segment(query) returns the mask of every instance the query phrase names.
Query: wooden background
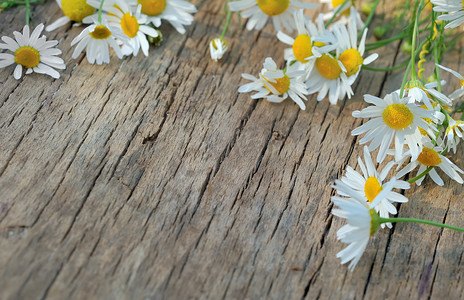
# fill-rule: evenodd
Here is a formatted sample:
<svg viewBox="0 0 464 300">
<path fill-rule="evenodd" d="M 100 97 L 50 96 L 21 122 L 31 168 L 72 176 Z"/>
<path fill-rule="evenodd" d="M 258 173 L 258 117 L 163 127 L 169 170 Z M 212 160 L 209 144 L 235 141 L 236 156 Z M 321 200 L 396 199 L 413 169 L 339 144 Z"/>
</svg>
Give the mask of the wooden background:
<svg viewBox="0 0 464 300">
<path fill-rule="evenodd" d="M 120 61 L 113 55 L 110 65 L 89 65 L 83 54 L 73 61 L 70 43 L 83 27 L 67 26 L 46 35 L 50 39 L 58 39 L 67 67 L 58 80 L 35 74 L 14 80 L 12 67 L 0 70 L 0 299 L 278 299 L 362 299 L 385 298 L 392 299 L 463 298 L 464 234 L 413 224 L 400 224 L 376 234 L 353 273 L 334 256 L 346 246 L 336 240 L 336 232 L 345 222 L 331 215 L 331 186 L 349 164 L 356 168 L 356 160 L 362 149 L 349 132 L 362 123 L 351 116 L 352 111 L 363 108 L 362 94 L 383 95 L 399 87 L 402 73 L 380 73 L 363 71 L 354 85 L 355 96 L 334 106 L 329 105 L 327 99 L 319 103 L 311 95 L 305 112 L 289 100 L 280 105 L 250 99 L 250 94 L 238 94 L 236 89 L 247 81 L 241 79 L 240 73 L 259 73 L 265 57 L 272 56 L 282 66 L 284 44 L 277 40 L 272 25 L 259 32 L 240 29 L 235 18 L 228 39 L 231 49 L 220 64 L 209 59 L 208 42 L 222 31 L 222 1 L 194 0 L 199 10 L 185 35 L 180 35 L 168 25 L 162 27 L 166 39 L 160 48 L 151 47 L 149 59 L 141 55 Z M 446 187 L 439 188 L 428 178 L 422 186 L 406 192 L 411 202 L 399 206 L 399 216 L 423 218 L 464 227 L 463 187 L 443 176 Z M 15 8 L 0 14 L 1 35 L 10 35 L 24 26 L 25 9 Z M 55 1 L 50 0 L 33 7 L 34 23 L 49 24 L 61 15 Z M 385 68 L 404 59 L 400 43 L 379 50 L 380 59 L 372 65 Z M 460 52 L 446 54 L 444 65 L 462 71 Z M 381 4 L 374 22 L 382 24 L 391 9 Z M 461 151 L 452 157 L 458 166 L 464 167 Z M 448 91 L 458 86 L 456 80 L 452 80 Z"/>
</svg>

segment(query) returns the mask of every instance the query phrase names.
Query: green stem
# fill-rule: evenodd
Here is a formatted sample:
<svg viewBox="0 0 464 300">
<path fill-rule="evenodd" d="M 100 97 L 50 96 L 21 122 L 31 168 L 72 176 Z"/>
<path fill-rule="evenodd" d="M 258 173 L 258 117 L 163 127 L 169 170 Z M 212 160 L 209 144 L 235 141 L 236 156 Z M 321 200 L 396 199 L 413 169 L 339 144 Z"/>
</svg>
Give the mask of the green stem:
<svg viewBox="0 0 464 300">
<path fill-rule="evenodd" d="M 439 227 L 446 228 L 462 232 L 464 232 L 464 228 L 462 228 L 454 226 L 444 224 L 430 221 L 426 220 L 410 218 L 379 218 L 379 222 L 382 223 L 388 223 L 405 222 L 418 223 L 436 226 Z"/>
<path fill-rule="evenodd" d="M 408 74 L 410 73 L 411 65 L 411 61 L 410 61 L 407 68 L 406 72 L 404 74 L 401 86 L 400 93 L 400 98 L 402 98 L 404 93 L 404 90 L 407 79 Z M 414 55 L 416 56 L 419 54 L 420 50 L 422 47 L 427 41 L 423 41 L 416 51 L 416 52 Z M 410 54 L 413 55 L 412 53 Z"/>
<path fill-rule="evenodd" d="M 104 1 L 105 0 L 101 0 L 101 1 L 98 14 L 98 21 L 101 25 L 102 21 L 102 9 Z"/>
<path fill-rule="evenodd" d="M 25 0 L 26 10 L 26 25 L 29 25 L 30 19 L 30 2 L 29 0 Z"/>
<path fill-rule="evenodd" d="M 413 183 L 418 180 L 420 179 L 430 172 L 433 168 L 433 166 L 428 167 L 427 169 L 417 176 L 407 181 L 409 183 Z"/>
<path fill-rule="evenodd" d="M 222 41 L 226 33 L 231 20 L 231 11 L 227 6 L 227 16 L 225 25 L 221 34 L 220 38 Z"/>
<path fill-rule="evenodd" d="M 389 68 L 375 68 L 363 65 L 362 68 L 363 69 L 369 70 L 371 71 L 386 72 L 395 70 L 400 69 L 407 66 L 409 62 L 409 59 L 396 66 Z"/>
<path fill-rule="evenodd" d="M 403 98 L 404 90 L 407 79 L 407 77 L 410 71 L 411 67 L 411 61 L 409 61 L 407 68 L 403 76 L 400 92 L 399 98 Z"/>
<path fill-rule="evenodd" d="M 437 80 L 437 89 L 440 93 L 442 91 L 440 74 L 440 70 L 437 64 L 439 64 L 441 59 L 442 46 L 443 38 L 442 40 L 443 34 L 443 25 L 441 25 L 440 35 L 436 37 L 434 42 L 435 46 L 434 48 L 435 68 L 435 73 Z"/>
<path fill-rule="evenodd" d="M 416 53 L 415 53 L 418 28 L 418 21 L 422 4 L 423 0 L 421 0 L 417 9 L 415 12 L 415 16 L 413 32 L 412 41 L 411 60 L 411 80 L 417 80 L 417 77 L 415 65 L 415 59 Z"/>
<path fill-rule="evenodd" d="M 335 11 L 333 15 L 325 25 L 325 28 L 329 28 L 327 27 L 332 23 L 336 16 L 340 13 L 342 9 L 348 1 L 352 1 L 350 0 L 344 0 L 342 4 L 338 6 L 338 7 Z"/>
<path fill-rule="evenodd" d="M 406 32 L 404 33 L 403 33 L 388 39 L 380 40 L 376 42 L 370 43 L 366 43 L 366 48 L 365 50 L 366 52 L 374 50 L 384 46 L 394 41 L 399 40 L 405 37 L 410 33 Z M 419 30 L 419 33 L 421 33 L 427 30 L 428 29 L 423 29 Z"/>
<path fill-rule="evenodd" d="M 377 7 L 380 2 L 380 0 L 376 0 L 376 1 L 365 23 L 363 28 L 362 29 L 358 34 L 357 38 L 359 39 L 362 35 L 364 31 L 369 25 L 372 20 L 375 13 Z"/>
</svg>

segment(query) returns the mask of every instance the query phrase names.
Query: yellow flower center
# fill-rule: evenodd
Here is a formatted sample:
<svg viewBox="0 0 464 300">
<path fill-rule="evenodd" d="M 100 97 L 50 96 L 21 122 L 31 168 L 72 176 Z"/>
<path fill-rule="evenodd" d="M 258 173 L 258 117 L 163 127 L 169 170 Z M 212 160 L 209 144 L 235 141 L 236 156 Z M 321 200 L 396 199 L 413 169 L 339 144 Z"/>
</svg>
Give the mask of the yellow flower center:
<svg viewBox="0 0 464 300">
<path fill-rule="evenodd" d="M 328 79 L 335 79 L 339 77 L 342 72 L 342 70 L 338 64 L 337 60 L 328 55 L 325 54 L 320 57 L 316 59 L 316 66 L 318 70 L 321 75 Z"/>
<path fill-rule="evenodd" d="M 361 55 L 358 50 L 352 48 L 352 49 L 345 50 L 340 56 L 339 59 L 347 70 L 346 74 L 347 76 L 351 76 L 357 73 L 360 67 L 363 63 L 363 59 Z"/>
<path fill-rule="evenodd" d="M 403 129 L 409 126 L 412 122 L 414 117 L 411 111 L 406 105 L 402 104 L 393 104 L 386 107 L 383 113 L 383 119 L 388 126 L 394 129 Z"/>
<path fill-rule="evenodd" d="M 335 8 L 341 5 L 346 1 L 343 0 L 332 0 L 332 4 L 333 8 Z M 341 12 L 341 14 L 346 15 L 350 15 L 350 11 L 349 8 L 346 9 Z"/>
<path fill-rule="evenodd" d="M 271 85 L 281 94 L 283 94 L 288 91 L 288 90 L 290 86 L 290 80 L 288 76 L 286 75 L 283 76 L 285 77 L 274 79 L 277 82 L 270 82 L 270 81 L 263 77 L 267 83 Z M 271 92 L 272 92 L 269 88 L 266 83 L 264 83 L 265 87 Z"/>
<path fill-rule="evenodd" d="M 383 189 L 378 180 L 376 177 L 369 177 L 366 181 L 364 189 L 365 194 L 369 202 L 371 203 L 375 198 Z"/>
<path fill-rule="evenodd" d="M 121 28 L 126 35 L 131 38 L 135 37 L 137 34 L 139 30 L 139 25 L 137 19 L 129 14 L 131 13 L 125 13 L 121 19 Z"/>
<path fill-rule="evenodd" d="M 137 3 L 142 5 L 141 12 L 149 16 L 156 16 L 160 14 L 165 10 L 166 6 L 166 0 L 138 0 Z"/>
<path fill-rule="evenodd" d="M 313 55 L 312 50 L 311 39 L 308 35 L 304 34 L 300 34 L 295 40 L 293 44 L 293 51 L 295 58 L 299 61 L 303 63 L 307 62 L 305 59 Z"/>
<path fill-rule="evenodd" d="M 313 46 L 320 47 L 326 46 L 325 45 L 325 43 L 317 41 L 316 40 L 313 44 Z"/>
<path fill-rule="evenodd" d="M 95 27 L 94 31 L 93 31 L 89 33 L 92 38 L 97 39 L 105 39 L 109 38 L 112 34 L 111 32 L 106 26 L 102 25 L 99 25 Z"/>
<path fill-rule="evenodd" d="M 87 4 L 86 0 L 61 0 L 61 7 L 64 14 L 66 16 L 71 20 L 77 22 L 82 22 L 83 19 L 88 16 L 94 13 L 95 9 L 95 8 Z"/>
<path fill-rule="evenodd" d="M 257 0 L 257 3 L 262 12 L 270 16 L 274 16 L 279 15 L 285 12 L 289 6 L 290 2 L 290 0 Z"/>
<path fill-rule="evenodd" d="M 27 68 L 33 68 L 37 66 L 40 62 L 40 53 L 35 48 L 28 46 L 24 46 L 19 48 L 15 51 L 15 57 L 14 59 L 16 63 L 23 66 Z"/>
<path fill-rule="evenodd" d="M 426 147 L 425 146 L 417 159 L 417 161 L 426 166 L 435 166 L 441 163 L 441 159 L 436 151 L 430 148 Z"/>
<path fill-rule="evenodd" d="M 461 79 L 460 81 L 460 85 L 461 87 L 464 86 L 464 80 Z M 463 6 L 464 8 L 464 5 Z"/>
</svg>

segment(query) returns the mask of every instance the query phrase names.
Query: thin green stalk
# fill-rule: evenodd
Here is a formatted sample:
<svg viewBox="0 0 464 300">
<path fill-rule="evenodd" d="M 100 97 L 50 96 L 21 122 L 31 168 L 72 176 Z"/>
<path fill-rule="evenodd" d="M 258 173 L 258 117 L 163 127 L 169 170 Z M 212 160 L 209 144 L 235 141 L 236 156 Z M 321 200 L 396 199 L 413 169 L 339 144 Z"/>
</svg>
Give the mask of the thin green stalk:
<svg viewBox="0 0 464 300">
<path fill-rule="evenodd" d="M 220 38 L 222 41 L 227 31 L 228 27 L 230 23 L 231 17 L 231 11 L 228 7 L 227 10 L 227 16 L 225 25 L 221 34 Z"/>
<path fill-rule="evenodd" d="M 435 139 L 432 140 L 433 147 L 434 146 L 436 146 L 439 134 L 440 134 L 441 127 L 443 126 L 442 124 L 438 124 L 437 127 L 437 132 L 435 134 Z M 442 155 L 444 153 L 443 151 Z"/>
<path fill-rule="evenodd" d="M 427 169 L 417 176 L 407 181 L 409 183 L 413 183 L 418 180 L 420 179 L 430 172 L 433 168 L 433 166 L 428 167 Z"/>
<path fill-rule="evenodd" d="M 379 222 L 382 223 L 390 223 L 405 222 L 418 223 L 430 225 L 454 230 L 462 232 L 464 232 L 464 228 L 462 228 L 445 224 L 430 221 L 426 220 L 410 218 L 379 218 Z"/>
<path fill-rule="evenodd" d="M 395 70 L 403 68 L 407 66 L 409 62 L 409 59 L 396 66 L 389 68 L 375 68 L 364 65 L 363 64 L 362 69 L 370 70 L 371 71 L 386 72 Z"/>
<path fill-rule="evenodd" d="M 391 42 L 402 39 L 408 35 L 409 33 L 407 32 L 405 32 L 403 33 L 388 39 L 382 40 L 376 42 L 368 43 L 364 44 L 366 45 L 366 49 L 365 50 L 366 52 L 374 50 L 384 46 L 391 43 Z M 418 31 L 421 33 L 429 29 L 425 28 Z"/>
<path fill-rule="evenodd" d="M 401 85 L 400 94 L 400 98 L 403 98 L 404 90 L 408 75 L 411 69 L 411 61 L 409 61 L 408 65 L 403 77 Z"/>
<path fill-rule="evenodd" d="M 348 1 L 352 1 L 350 0 L 344 0 L 344 2 L 340 5 L 338 7 L 335 11 L 333 15 L 325 25 L 325 28 L 329 28 L 328 27 L 333 21 L 336 17 L 341 11 L 342 9 Z"/>
<path fill-rule="evenodd" d="M 30 19 L 30 2 L 29 0 L 25 0 L 26 10 L 26 25 L 29 25 Z"/>
<path fill-rule="evenodd" d="M 440 74 L 440 70 L 437 64 L 439 64 L 441 59 L 442 42 L 443 32 L 443 25 L 441 25 L 440 36 L 435 38 L 434 56 L 435 60 L 435 73 L 437 80 L 437 89 L 440 93 L 442 91 Z"/>
<path fill-rule="evenodd" d="M 101 1 L 98 14 L 98 21 L 101 25 L 102 21 L 102 9 L 104 1 L 105 0 L 101 0 Z"/>
<path fill-rule="evenodd" d="M 411 61 L 410 61 L 406 70 L 405 74 L 404 74 L 401 86 L 400 93 L 400 98 L 402 98 L 403 97 L 405 85 L 407 80 L 407 76 L 409 75 L 411 67 Z M 421 43 L 421 44 L 417 49 L 415 52 L 414 56 L 417 56 L 419 53 L 422 47 L 427 41 L 428 40 L 426 40 Z M 412 53 L 411 51 L 411 55 L 413 55 Z"/>
<path fill-rule="evenodd" d="M 415 59 L 416 53 L 415 55 L 416 44 L 418 29 L 418 22 L 423 1 L 424 0 L 421 0 L 417 9 L 415 12 L 415 16 L 413 32 L 412 41 L 411 60 L 411 80 L 417 80 L 417 77 L 415 65 Z"/>
<path fill-rule="evenodd" d="M 380 0 L 376 0 L 376 1 L 365 23 L 363 28 L 362 29 L 358 34 L 358 40 L 361 37 L 364 31 L 369 25 L 372 20 L 375 13 L 377 7 L 380 2 Z"/>
</svg>

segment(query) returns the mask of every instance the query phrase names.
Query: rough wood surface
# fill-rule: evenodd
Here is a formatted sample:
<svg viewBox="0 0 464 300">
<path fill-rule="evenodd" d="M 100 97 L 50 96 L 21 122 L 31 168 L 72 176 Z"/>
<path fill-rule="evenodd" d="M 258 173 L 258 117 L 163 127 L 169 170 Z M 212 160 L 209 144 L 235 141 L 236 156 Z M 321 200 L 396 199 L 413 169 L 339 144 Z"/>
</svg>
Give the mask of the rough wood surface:
<svg viewBox="0 0 464 300">
<path fill-rule="evenodd" d="M 221 32 L 222 1 L 194 0 L 199 10 L 185 35 L 180 35 L 168 26 L 164 27 L 165 41 L 160 48 L 151 48 L 149 59 L 141 55 L 120 61 L 113 56 L 110 65 L 90 66 L 82 55 L 78 60 L 71 59 L 70 42 L 81 30 L 70 25 L 47 35 L 59 41 L 67 67 L 58 80 L 34 74 L 15 81 L 11 68 L 0 69 L 0 299 L 300 299 L 382 299 L 435 298 L 454 299 L 463 298 L 464 234 L 417 225 L 401 224 L 375 235 L 354 272 L 349 272 L 334 255 L 346 245 L 336 242 L 336 232 L 345 221 L 331 216 L 331 186 L 349 164 L 354 167 L 361 148 L 349 132 L 362 123 L 350 113 L 363 107 L 362 94 L 383 95 L 398 87 L 402 74 L 363 71 L 355 84 L 355 96 L 332 107 L 327 100 L 317 103 L 314 96 L 310 97 L 306 112 L 290 101 L 278 105 L 237 94 L 241 73 L 258 73 L 266 56 L 273 56 L 281 65 L 285 46 L 276 39 L 271 25 L 261 32 L 240 30 L 235 19 L 229 42 L 232 49 L 219 64 L 208 58 L 207 43 Z M 426 179 L 424 186 L 407 191 L 410 202 L 399 207 L 399 216 L 420 217 L 463 227 L 463 187 L 448 179 L 442 189 Z M 8 35 L 24 26 L 24 9 L 13 9 L 0 14 L 0 31 Z M 49 23 L 61 15 L 55 1 L 47 0 L 44 5 L 34 7 L 35 23 Z M 381 55 L 375 65 L 385 67 L 401 60 L 400 43 L 379 51 Z M 463 71 L 459 53 L 449 53 L 446 65 Z M 458 166 L 464 167 L 461 149 L 454 158 Z M 380 24 L 385 15 L 383 6 L 375 20 Z"/>
</svg>

